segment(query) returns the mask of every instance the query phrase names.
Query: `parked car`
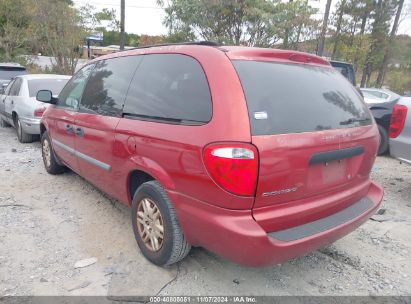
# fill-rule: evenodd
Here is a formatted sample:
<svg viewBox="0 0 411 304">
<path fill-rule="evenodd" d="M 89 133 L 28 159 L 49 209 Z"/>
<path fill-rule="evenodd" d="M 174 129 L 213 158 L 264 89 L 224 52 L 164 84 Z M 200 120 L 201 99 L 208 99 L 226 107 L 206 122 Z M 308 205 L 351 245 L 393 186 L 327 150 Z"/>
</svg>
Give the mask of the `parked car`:
<svg viewBox="0 0 411 304">
<path fill-rule="evenodd" d="M 0 63 L 0 90 L 5 89 L 5 88 L 8 84 L 14 77 L 27 74 L 27 71 L 25 67 L 20 65 L 21 64 L 13 63 Z"/>
<path fill-rule="evenodd" d="M 390 120 L 394 105 L 396 104 L 401 96 L 391 91 L 386 89 L 368 88 L 361 88 L 365 101 L 369 108 L 378 126 L 379 131 L 381 140 L 378 151 L 378 155 L 382 155 L 388 153 L 390 148 L 389 145 L 389 138 L 388 134 L 390 125 Z"/>
<path fill-rule="evenodd" d="M 0 99 L 0 125 L 3 127 L 12 126 L 16 128 L 18 140 L 23 143 L 28 143 L 33 141 L 35 136 L 40 134 L 40 120 L 48 104 L 42 103 L 36 100 L 37 91 L 41 89 L 49 89 L 53 95 L 57 96 L 66 83 L 72 77 L 64 75 L 42 74 L 33 74 L 29 75 L 16 76 L 8 86 Z"/>
<path fill-rule="evenodd" d="M 336 61 L 331 60 L 330 63 L 333 67 L 339 71 L 354 87 L 356 87 L 356 83 L 355 74 L 354 68 L 352 64 L 346 62 Z"/>
<path fill-rule="evenodd" d="M 53 104 L 44 114 L 41 122 L 42 154 L 46 170 L 51 174 L 63 173 L 67 166 L 110 195 L 132 208 L 132 225 L 137 243 L 145 257 L 157 265 L 170 265 L 184 258 L 192 246 L 200 246 L 240 264 L 256 266 L 283 261 L 323 246 L 349 233 L 369 218 L 379 206 L 383 195 L 383 189 L 370 180 L 370 172 L 376 156 L 379 140 L 378 129 L 358 92 L 326 60 L 313 55 L 285 50 L 193 44 L 182 44 L 130 50 L 100 57 L 88 64 L 75 74 L 56 99 L 50 91 L 38 91 L 37 100 Z"/>
<path fill-rule="evenodd" d="M 394 106 L 393 111 L 391 118 L 390 130 L 389 134 L 390 138 L 390 151 L 392 156 L 406 163 L 411 164 L 411 97 L 402 97 L 396 105 Z"/>
</svg>

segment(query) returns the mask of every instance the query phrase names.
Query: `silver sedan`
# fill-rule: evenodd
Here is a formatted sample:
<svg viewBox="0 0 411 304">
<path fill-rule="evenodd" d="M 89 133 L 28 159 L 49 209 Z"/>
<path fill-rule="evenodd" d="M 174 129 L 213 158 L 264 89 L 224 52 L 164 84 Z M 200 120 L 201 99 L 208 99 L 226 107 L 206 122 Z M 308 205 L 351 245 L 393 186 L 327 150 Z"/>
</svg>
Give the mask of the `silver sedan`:
<svg viewBox="0 0 411 304">
<path fill-rule="evenodd" d="M 43 113 L 49 105 L 36 100 L 36 95 L 38 91 L 44 89 L 52 91 L 53 95 L 58 95 L 62 89 L 72 76 L 48 74 L 32 74 L 19 76 L 13 79 L 7 87 L 3 95 L 0 96 L 0 124 L 2 127 L 11 126 L 15 127 L 17 132 L 17 136 L 20 142 L 25 143 L 34 141 L 34 136 L 40 134 L 40 121 Z"/>
<path fill-rule="evenodd" d="M 398 103 L 394 106 L 393 111 L 391 118 L 390 129 L 390 154 L 400 160 L 407 163 L 411 164 L 411 97 L 401 97 Z"/>
</svg>

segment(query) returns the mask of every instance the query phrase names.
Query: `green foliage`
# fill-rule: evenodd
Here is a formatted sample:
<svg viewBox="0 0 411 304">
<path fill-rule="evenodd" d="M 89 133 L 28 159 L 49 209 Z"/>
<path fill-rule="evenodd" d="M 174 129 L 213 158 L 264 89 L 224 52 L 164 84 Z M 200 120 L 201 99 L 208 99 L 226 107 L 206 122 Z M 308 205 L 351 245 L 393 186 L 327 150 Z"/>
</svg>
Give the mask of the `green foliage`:
<svg viewBox="0 0 411 304">
<path fill-rule="evenodd" d="M 407 69 L 392 69 L 388 70 L 385 79 L 385 85 L 395 92 L 399 94 L 403 94 L 407 91 L 411 91 L 411 69 L 409 68 Z"/>
<path fill-rule="evenodd" d="M 172 0 L 165 9 L 166 13 L 165 24 L 169 29 L 169 33 L 173 41 L 188 40 L 197 37 L 201 39 L 227 44 L 272 47 L 287 35 L 287 44 L 295 44 L 304 36 L 312 32 L 314 27 L 319 24 L 309 17 L 315 12 L 305 0 L 298 0 L 288 3 L 283 3 L 279 0 L 212 0 Z"/>
<path fill-rule="evenodd" d="M 31 20 L 30 8 L 27 1 L 21 0 L 1 0 L 0 5 L 0 55 L 5 61 L 9 61 L 13 58 L 21 53 L 21 48 L 27 43 L 29 35 L 29 28 Z"/>
<path fill-rule="evenodd" d="M 120 33 L 117 31 L 103 31 L 103 46 L 115 45 L 119 45 L 120 43 Z M 125 44 L 128 46 L 132 46 L 136 47 L 139 45 L 140 37 L 139 35 L 130 33 L 125 33 Z"/>
</svg>

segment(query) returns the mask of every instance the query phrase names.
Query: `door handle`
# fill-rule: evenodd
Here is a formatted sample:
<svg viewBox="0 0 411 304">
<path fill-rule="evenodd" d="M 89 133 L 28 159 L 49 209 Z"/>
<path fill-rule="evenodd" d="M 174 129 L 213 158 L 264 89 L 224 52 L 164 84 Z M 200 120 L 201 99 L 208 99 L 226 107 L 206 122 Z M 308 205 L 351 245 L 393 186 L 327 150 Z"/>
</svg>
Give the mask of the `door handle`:
<svg viewBox="0 0 411 304">
<path fill-rule="evenodd" d="M 74 128 L 73 127 L 72 125 L 67 124 L 66 126 L 66 130 L 68 133 L 72 133 Z"/>
<path fill-rule="evenodd" d="M 11 104 L 13 105 L 14 104 L 14 100 L 11 100 Z"/>
<path fill-rule="evenodd" d="M 78 127 L 77 127 L 75 131 L 75 133 L 76 135 L 82 137 L 80 136 L 84 136 L 84 130 L 82 128 Z"/>
</svg>

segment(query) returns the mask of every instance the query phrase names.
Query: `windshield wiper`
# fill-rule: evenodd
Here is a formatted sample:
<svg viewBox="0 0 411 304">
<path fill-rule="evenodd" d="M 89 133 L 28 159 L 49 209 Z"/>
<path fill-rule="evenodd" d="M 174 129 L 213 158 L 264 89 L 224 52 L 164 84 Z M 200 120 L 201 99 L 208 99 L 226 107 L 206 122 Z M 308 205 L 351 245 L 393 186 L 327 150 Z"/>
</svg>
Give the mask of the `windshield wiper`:
<svg viewBox="0 0 411 304">
<path fill-rule="evenodd" d="M 356 122 L 366 122 L 371 121 L 371 118 L 351 118 L 349 119 L 348 119 L 344 121 L 340 122 L 340 125 L 347 125 L 352 124 Z"/>
</svg>

